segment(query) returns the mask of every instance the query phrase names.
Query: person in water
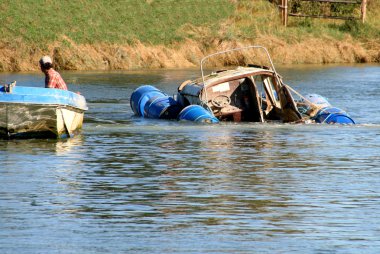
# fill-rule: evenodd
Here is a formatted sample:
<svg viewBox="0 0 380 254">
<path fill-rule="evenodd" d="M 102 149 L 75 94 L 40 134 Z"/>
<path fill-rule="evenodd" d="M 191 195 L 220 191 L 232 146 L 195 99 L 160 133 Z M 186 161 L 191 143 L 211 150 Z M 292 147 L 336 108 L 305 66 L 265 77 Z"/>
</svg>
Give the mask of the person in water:
<svg viewBox="0 0 380 254">
<path fill-rule="evenodd" d="M 45 88 L 55 88 L 57 89 L 68 90 L 65 82 L 62 78 L 60 74 L 52 68 L 52 61 L 50 57 L 48 56 L 44 56 L 39 60 L 41 70 L 45 75 Z"/>
</svg>

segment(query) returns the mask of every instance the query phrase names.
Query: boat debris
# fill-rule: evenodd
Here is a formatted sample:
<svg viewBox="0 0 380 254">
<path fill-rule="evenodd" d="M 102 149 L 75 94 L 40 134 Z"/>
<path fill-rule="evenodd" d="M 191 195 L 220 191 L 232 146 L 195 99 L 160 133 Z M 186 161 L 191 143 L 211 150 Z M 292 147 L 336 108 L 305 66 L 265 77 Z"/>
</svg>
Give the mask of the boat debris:
<svg viewBox="0 0 380 254">
<path fill-rule="evenodd" d="M 323 97 L 317 94 L 309 94 L 304 96 L 283 82 L 282 78 L 277 72 L 267 49 L 261 46 L 250 46 L 218 52 L 204 57 L 201 61 L 201 76 L 197 79 L 184 81 L 178 88 L 177 94 L 172 98 L 150 85 L 141 86 L 132 93 L 131 100 L 131 108 L 136 115 L 149 118 L 186 120 L 197 121 L 207 115 L 208 121 L 203 122 L 216 123 L 220 121 L 247 122 L 259 122 L 306 123 L 355 124 L 354 120 L 344 111 L 334 107 Z M 248 49 L 259 50 L 267 59 L 268 65 L 252 64 L 245 66 L 239 66 L 232 69 L 214 71 L 207 75 L 204 70 L 206 61 L 211 58 Z M 184 117 L 183 110 L 192 112 L 190 117 Z M 192 110 L 188 107 L 192 105 Z"/>
</svg>

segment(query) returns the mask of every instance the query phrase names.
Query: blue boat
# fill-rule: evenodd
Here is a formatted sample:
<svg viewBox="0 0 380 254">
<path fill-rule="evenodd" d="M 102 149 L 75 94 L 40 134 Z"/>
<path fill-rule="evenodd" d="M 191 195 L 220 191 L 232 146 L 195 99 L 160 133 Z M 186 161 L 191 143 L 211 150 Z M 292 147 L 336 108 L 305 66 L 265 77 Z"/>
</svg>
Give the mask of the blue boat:
<svg viewBox="0 0 380 254">
<path fill-rule="evenodd" d="M 30 87 L 17 86 L 13 83 L 0 88 L 0 109 L 2 113 L 0 116 L 0 138 L 64 138 L 74 136 L 81 128 L 83 123 L 84 113 L 88 108 L 84 97 L 76 93 L 69 91 L 57 89 L 53 89 Z"/>
</svg>

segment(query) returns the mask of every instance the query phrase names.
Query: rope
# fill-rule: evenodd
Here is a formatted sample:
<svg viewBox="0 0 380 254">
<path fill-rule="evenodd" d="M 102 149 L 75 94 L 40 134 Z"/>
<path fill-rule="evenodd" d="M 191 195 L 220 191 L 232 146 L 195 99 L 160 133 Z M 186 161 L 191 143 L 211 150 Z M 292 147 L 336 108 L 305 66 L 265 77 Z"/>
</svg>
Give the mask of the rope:
<svg viewBox="0 0 380 254">
<path fill-rule="evenodd" d="M 310 114 L 311 118 L 312 117 L 316 114 L 317 114 L 317 112 L 325 107 L 326 106 L 319 106 L 314 103 L 313 103 L 307 99 L 298 92 L 289 86 L 285 84 L 284 84 L 287 88 L 296 94 L 301 98 L 308 103 L 309 103 L 312 108 L 312 110 Z"/>
</svg>

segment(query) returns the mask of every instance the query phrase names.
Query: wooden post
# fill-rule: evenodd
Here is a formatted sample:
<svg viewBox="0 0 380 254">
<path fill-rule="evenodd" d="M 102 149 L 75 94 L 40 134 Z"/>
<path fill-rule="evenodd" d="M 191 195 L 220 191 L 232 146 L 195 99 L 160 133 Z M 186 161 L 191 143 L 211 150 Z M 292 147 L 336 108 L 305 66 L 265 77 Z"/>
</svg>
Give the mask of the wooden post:
<svg viewBox="0 0 380 254">
<path fill-rule="evenodd" d="M 366 17 L 366 10 L 367 0 L 362 0 L 361 9 L 361 19 L 364 24 Z"/>
<path fill-rule="evenodd" d="M 284 9 L 285 23 L 284 21 L 285 24 L 285 28 L 287 26 L 288 20 L 288 0 L 285 0 L 285 8 L 284 6 L 285 10 Z"/>
<path fill-rule="evenodd" d="M 279 4 L 280 12 L 281 20 L 283 25 L 286 26 L 287 26 L 287 20 L 288 16 L 287 11 L 287 4 L 288 0 L 280 0 L 280 6 Z"/>
</svg>

